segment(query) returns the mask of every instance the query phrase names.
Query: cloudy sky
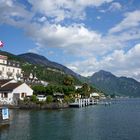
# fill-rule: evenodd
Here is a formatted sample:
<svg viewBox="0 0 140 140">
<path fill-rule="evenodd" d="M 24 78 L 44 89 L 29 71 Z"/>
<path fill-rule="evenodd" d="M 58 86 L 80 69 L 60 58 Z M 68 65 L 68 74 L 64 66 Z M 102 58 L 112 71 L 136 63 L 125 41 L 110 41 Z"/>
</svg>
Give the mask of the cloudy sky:
<svg viewBox="0 0 140 140">
<path fill-rule="evenodd" d="M 123 76 L 132 77 L 140 81 L 140 0 L 0 0 L 0 39 L 6 44 L 2 50 L 17 54 L 32 52 L 43 55 L 51 60 L 62 64 L 70 68 L 74 71 L 82 75 L 87 76 L 91 75 L 95 72 L 102 69 L 108 71 L 109 71 L 118 76 Z"/>
</svg>

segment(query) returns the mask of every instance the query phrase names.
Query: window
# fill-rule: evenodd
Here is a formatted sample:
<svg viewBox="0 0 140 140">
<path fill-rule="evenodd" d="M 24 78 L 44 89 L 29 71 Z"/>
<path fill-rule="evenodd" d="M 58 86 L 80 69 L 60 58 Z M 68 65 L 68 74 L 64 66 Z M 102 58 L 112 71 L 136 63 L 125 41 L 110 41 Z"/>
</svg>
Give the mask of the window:
<svg viewBox="0 0 140 140">
<path fill-rule="evenodd" d="M 2 93 L 2 98 L 8 98 L 8 93 Z"/>
<path fill-rule="evenodd" d="M 13 74 L 15 70 L 16 69 L 13 69 Z"/>
<path fill-rule="evenodd" d="M 4 71 L 4 67 L 2 67 L 2 71 Z"/>
<path fill-rule="evenodd" d="M 25 93 L 21 93 L 21 98 L 23 98 L 27 95 Z"/>
</svg>

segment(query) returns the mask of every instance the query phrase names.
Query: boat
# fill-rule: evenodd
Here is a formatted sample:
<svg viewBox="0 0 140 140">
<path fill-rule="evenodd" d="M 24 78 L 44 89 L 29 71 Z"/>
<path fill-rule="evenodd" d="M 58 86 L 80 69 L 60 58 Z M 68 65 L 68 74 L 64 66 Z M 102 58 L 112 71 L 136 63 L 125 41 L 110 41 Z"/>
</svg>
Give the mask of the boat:
<svg viewBox="0 0 140 140">
<path fill-rule="evenodd" d="M 9 125 L 10 121 L 9 109 L 6 107 L 0 107 L 0 127 L 7 125 Z"/>
<path fill-rule="evenodd" d="M 80 107 L 80 104 L 77 102 L 73 102 L 75 103 L 70 103 L 69 106 L 72 107 L 77 107 L 75 108 Z"/>
</svg>

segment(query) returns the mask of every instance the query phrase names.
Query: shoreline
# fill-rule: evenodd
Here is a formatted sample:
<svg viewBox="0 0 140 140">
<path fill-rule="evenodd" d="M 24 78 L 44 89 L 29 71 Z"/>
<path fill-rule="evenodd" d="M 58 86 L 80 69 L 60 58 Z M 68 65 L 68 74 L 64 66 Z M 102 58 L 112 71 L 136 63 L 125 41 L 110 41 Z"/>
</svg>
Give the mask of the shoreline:
<svg viewBox="0 0 140 140">
<path fill-rule="evenodd" d="M 16 105 L 3 105 L 3 107 L 8 107 L 10 109 L 22 109 L 29 110 L 36 109 L 40 110 L 47 109 L 53 109 L 51 110 L 56 109 L 62 109 L 69 108 L 69 104 L 67 103 L 46 103 L 40 104 L 42 103 L 39 104 L 31 102 L 27 103 L 21 102 L 23 103 L 19 103 L 19 105 L 14 106 Z"/>
<path fill-rule="evenodd" d="M 51 110 L 56 109 L 60 109 L 69 108 L 69 105 L 66 103 L 51 103 L 37 104 L 32 102 L 28 104 L 26 103 L 19 104 L 19 109 L 28 109 L 26 110 L 31 109 L 53 109 Z"/>
</svg>

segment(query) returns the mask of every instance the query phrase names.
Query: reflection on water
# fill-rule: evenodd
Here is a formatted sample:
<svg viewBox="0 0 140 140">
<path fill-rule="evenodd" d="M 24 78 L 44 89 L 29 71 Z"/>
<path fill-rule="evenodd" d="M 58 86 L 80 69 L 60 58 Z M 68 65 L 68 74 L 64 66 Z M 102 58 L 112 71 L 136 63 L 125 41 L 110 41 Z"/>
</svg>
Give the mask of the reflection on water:
<svg viewBox="0 0 140 140">
<path fill-rule="evenodd" d="M 50 110 L 35 111 L 35 110 L 30 111 L 24 110 L 11 110 L 11 114 L 12 118 L 10 126 L 0 131 L 0 140 L 140 140 L 140 100 L 138 99 L 126 99 L 128 100 L 115 101 L 116 103 L 109 106 L 97 105 L 99 106 L 91 106 L 84 108 L 70 109 L 50 111 Z"/>
<path fill-rule="evenodd" d="M 26 140 L 28 137 L 29 130 L 30 118 L 30 112 L 28 111 L 11 110 L 10 110 L 10 116 L 11 121 L 9 126 L 6 127 L 8 128 L 4 128 L 0 134 L 0 138 L 3 140 L 3 139 L 6 140 L 8 139 L 11 140 L 9 139 L 14 140 L 23 140 L 21 139 Z"/>
</svg>

